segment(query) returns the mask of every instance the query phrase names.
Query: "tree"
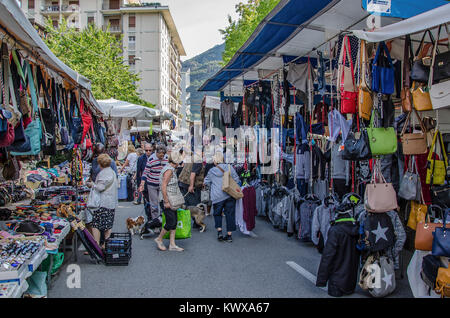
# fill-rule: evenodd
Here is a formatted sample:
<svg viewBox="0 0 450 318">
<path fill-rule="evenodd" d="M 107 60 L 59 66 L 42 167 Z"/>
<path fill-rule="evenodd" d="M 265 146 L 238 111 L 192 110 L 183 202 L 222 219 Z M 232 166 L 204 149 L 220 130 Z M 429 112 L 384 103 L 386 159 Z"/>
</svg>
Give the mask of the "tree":
<svg viewBox="0 0 450 318">
<path fill-rule="evenodd" d="M 238 20 L 234 21 L 229 14 L 228 17 L 228 21 L 229 25 L 224 29 L 218 31 L 222 34 L 225 41 L 225 50 L 222 56 L 223 58 L 223 65 L 226 65 L 247 40 L 255 30 L 261 21 L 273 10 L 280 0 L 248 0 L 248 3 L 241 2 L 235 6 L 237 12 L 239 16 Z"/>
<path fill-rule="evenodd" d="M 121 38 L 116 38 L 114 35 L 110 34 L 108 29 L 104 31 L 94 25 L 90 24 L 86 28 L 79 32 L 75 28 L 69 27 L 67 21 L 63 20 L 57 29 L 54 28 L 51 19 L 47 19 L 45 29 L 47 35 L 43 40 L 51 50 L 60 60 L 73 69 L 90 80 L 92 85 L 92 93 L 96 99 L 107 99 L 112 98 L 150 107 L 154 107 L 154 105 L 141 99 L 137 91 L 137 83 L 140 80 L 138 74 L 131 73 L 127 64 L 123 59 L 121 45 Z"/>
</svg>

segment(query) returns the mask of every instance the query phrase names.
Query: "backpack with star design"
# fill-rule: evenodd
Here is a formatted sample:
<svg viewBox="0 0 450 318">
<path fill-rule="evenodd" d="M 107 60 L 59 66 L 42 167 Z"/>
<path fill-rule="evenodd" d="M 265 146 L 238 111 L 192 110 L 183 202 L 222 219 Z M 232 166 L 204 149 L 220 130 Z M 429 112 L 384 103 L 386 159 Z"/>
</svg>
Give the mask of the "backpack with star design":
<svg viewBox="0 0 450 318">
<path fill-rule="evenodd" d="M 395 234 L 393 225 L 390 216 L 386 213 L 367 213 L 366 219 L 364 223 L 367 240 L 369 244 L 368 249 L 369 251 L 374 252 L 382 251 L 394 246 L 395 242 Z"/>
</svg>

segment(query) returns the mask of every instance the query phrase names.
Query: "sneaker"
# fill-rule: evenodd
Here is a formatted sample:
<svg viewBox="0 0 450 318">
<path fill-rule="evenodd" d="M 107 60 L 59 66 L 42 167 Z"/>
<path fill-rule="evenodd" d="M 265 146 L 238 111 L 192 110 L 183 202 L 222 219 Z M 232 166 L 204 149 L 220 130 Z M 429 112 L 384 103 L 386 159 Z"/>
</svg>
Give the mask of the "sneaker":
<svg viewBox="0 0 450 318">
<path fill-rule="evenodd" d="M 223 241 L 231 243 L 232 241 L 232 236 L 231 235 L 227 235 L 227 236 L 223 238 Z"/>
<path fill-rule="evenodd" d="M 218 240 L 219 241 L 223 241 L 224 238 L 223 238 L 221 230 L 220 233 L 218 230 L 217 234 L 218 232 L 218 238 L 217 236 Z"/>
</svg>

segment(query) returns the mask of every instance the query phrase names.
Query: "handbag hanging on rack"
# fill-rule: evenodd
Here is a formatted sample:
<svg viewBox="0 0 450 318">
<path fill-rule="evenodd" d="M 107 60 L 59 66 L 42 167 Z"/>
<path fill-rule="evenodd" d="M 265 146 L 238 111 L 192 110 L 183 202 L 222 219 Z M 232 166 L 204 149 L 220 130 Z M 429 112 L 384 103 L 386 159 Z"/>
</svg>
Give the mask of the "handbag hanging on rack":
<svg viewBox="0 0 450 318">
<path fill-rule="evenodd" d="M 412 98 L 410 88 L 410 73 L 411 67 L 412 49 L 410 36 L 406 34 L 405 39 L 404 55 L 403 62 L 403 83 L 401 92 L 402 108 L 403 112 L 407 113 L 412 111 Z"/>
<path fill-rule="evenodd" d="M 361 70 L 360 73 L 360 82 L 358 92 L 358 109 L 360 117 L 366 120 L 370 120 L 371 113 L 373 105 L 372 92 L 369 88 L 366 81 L 368 60 L 367 55 L 366 42 L 363 40 L 361 40 L 360 59 Z"/>
<path fill-rule="evenodd" d="M 450 51 L 444 53 L 436 55 L 440 32 L 443 25 L 441 25 L 438 31 L 438 35 L 433 50 L 433 56 L 430 71 L 428 86 L 430 89 L 430 97 L 433 110 L 443 108 L 450 106 Z M 449 50 L 450 50 L 450 40 L 448 40 L 448 46 Z M 447 25 L 445 23 L 445 27 L 448 35 Z"/>
<path fill-rule="evenodd" d="M 397 195 L 393 187 L 392 183 L 387 183 L 382 173 L 381 174 L 380 162 L 378 159 L 374 166 L 371 183 L 367 184 L 364 196 L 364 204 L 366 211 L 374 213 L 383 213 L 394 210 L 398 209 L 397 199 Z M 377 182 L 377 178 L 381 181 L 382 182 Z"/>
<path fill-rule="evenodd" d="M 15 156 L 22 155 L 38 155 L 41 151 L 41 147 L 42 129 L 37 102 L 37 98 L 36 89 L 34 82 L 35 73 L 33 73 L 30 65 L 26 60 L 24 63 L 24 67 L 27 71 L 28 85 L 31 97 L 31 102 L 32 106 L 31 113 L 32 122 L 28 124 L 28 125 L 24 131 L 25 135 L 29 138 L 30 142 L 31 150 L 26 152 L 19 152 L 11 151 L 11 155 Z M 34 69 L 37 67 L 35 65 Z"/>
<path fill-rule="evenodd" d="M 436 210 L 441 212 L 441 218 L 442 216 L 442 210 L 439 206 L 431 205 L 428 209 L 425 220 L 424 222 L 420 222 L 417 224 L 415 240 L 415 249 L 423 251 L 432 251 L 433 241 L 433 233 L 437 227 L 442 227 L 442 223 L 434 223 L 430 222 L 430 216 L 429 218 L 430 211 L 434 211 Z M 450 224 L 445 224 L 446 229 L 450 229 Z"/>
<path fill-rule="evenodd" d="M 371 118 L 370 125 L 367 129 L 367 133 L 369 138 L 369 143 L 372 156 L 385 155 L 392 154 L 397 151 L 397 136 L 394 127 L 382 128 L 374 128 L 374 122 L 375 114 L 377 111 L 373 109 Z"/>
<path fill-rule="evenodd" d="M 373 62 L 372 69 L 372 90 L 379 93 L 386 94 L 392 94 L 394 91 L 394 77 L 395 70 L 388 50 L 386 45 L 383 40 L 379 45 Z M 380 53 L 382 49 L 384 53 Z"/>
<path fill-rule="evenodd" d="M 418 174 L 415 170 L 415 158 L 412 156 L 409 160 L 408 170 L 404 174 L 399 186 L 398 196 L 406 200 L 417 200 L 417 193 L 420 189 L 419 190 L 417 184 L 421 182 Z M 420 193 L 419 198 L 420 200 Z"/>
<path fill-rule="evenodd" d="M 446 209 L 444 212 L 443 221 L 443 225 L 440 227 L 436 227 L 434 233 L 433 231 L 432 255 L 436 256 L 440 256 L 450 258 L 450 229 L 447 229 L 446 224 L 447 217 L 450 211 L 450 209 Z"/>
<path fill-rule="evenodd" d="M 402 130 L 401 135 L 402 146 L 404 155 L 410 155 L 423 154 L 427 153 L 428 149 L 427 143 L 426 130 L 420 117 L 416 110 L 414 108 L 414 112 L 420 124 L 422 132 L 420 133 L 405 133 L 409 122 L 411 118 L 411 112 L 408 113 L 407 117 Z"/>
<path fill-rule="evenodd" d="M 356 132 L 350 131 L 344 143 L 344 149 L 342 155 L 342 159 L 354 161 L 367 160 L 373 158 L 370 150 L 369 141 L 366 129 L 364 127 L 363 123 L 361 123 L 361 132 Z"/>
<path fill-rule="evenodd" d="M 436 130 L 427 160 L 427 167 L 426 184 L 433 185 L 443 185 L 447 177 L 447 171 L 448 161 L 442 137 L 442 135 L 439 130 Z M 438 160 L 432 159 L 436 146 L 436 141 L 439 136 L 439 141 L 443 158 L 445 160 Z"/>
<path fill-rule="evenodd" d="M 430 30 L 424 31 L 424 33 L 419 46 L 415 54 L 412 68 L 411 73 L 411 79 L 416 82 L 424 83 L 428 83 L 430 71 L 431 60 L 432 56 L 428 54 L 429 49 L 434 45 L 434 39 L 432 34 Z M 425 37 L 428 33 L 431 43 L 424 44 Z"/>
<path fill-rule="evenodd" d="M 355 83 L 353 61 L 352 62 L 350 43 L 348 36 L 345 36 L 343 40 L 341 55 L 340 61 L 342 61 L 342 74 L 340 87 L 341 97 L 341 113 L 345 114 L 350 113 L 357 113 L 357 100 L 358 94 Z M 350 67 L 346 67 L 346 61 L 347 57 L 349 61 Z"/>
</svg>

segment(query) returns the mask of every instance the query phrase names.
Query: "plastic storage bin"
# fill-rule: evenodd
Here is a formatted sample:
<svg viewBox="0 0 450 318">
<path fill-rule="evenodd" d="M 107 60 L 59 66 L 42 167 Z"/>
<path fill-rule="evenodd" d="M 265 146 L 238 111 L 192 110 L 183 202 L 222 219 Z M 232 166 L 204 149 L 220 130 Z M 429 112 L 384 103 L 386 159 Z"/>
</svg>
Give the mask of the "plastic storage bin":
<svg viewBox="0 0 450 318">
<path fill-rule="evenodd" d="M 105 244 L 105 264 L 112 266 L 127 266 L 131 258 L 132 248 L 132 238 L 130 233 L 112 233 L 108 239 Z"/>
</svg>

